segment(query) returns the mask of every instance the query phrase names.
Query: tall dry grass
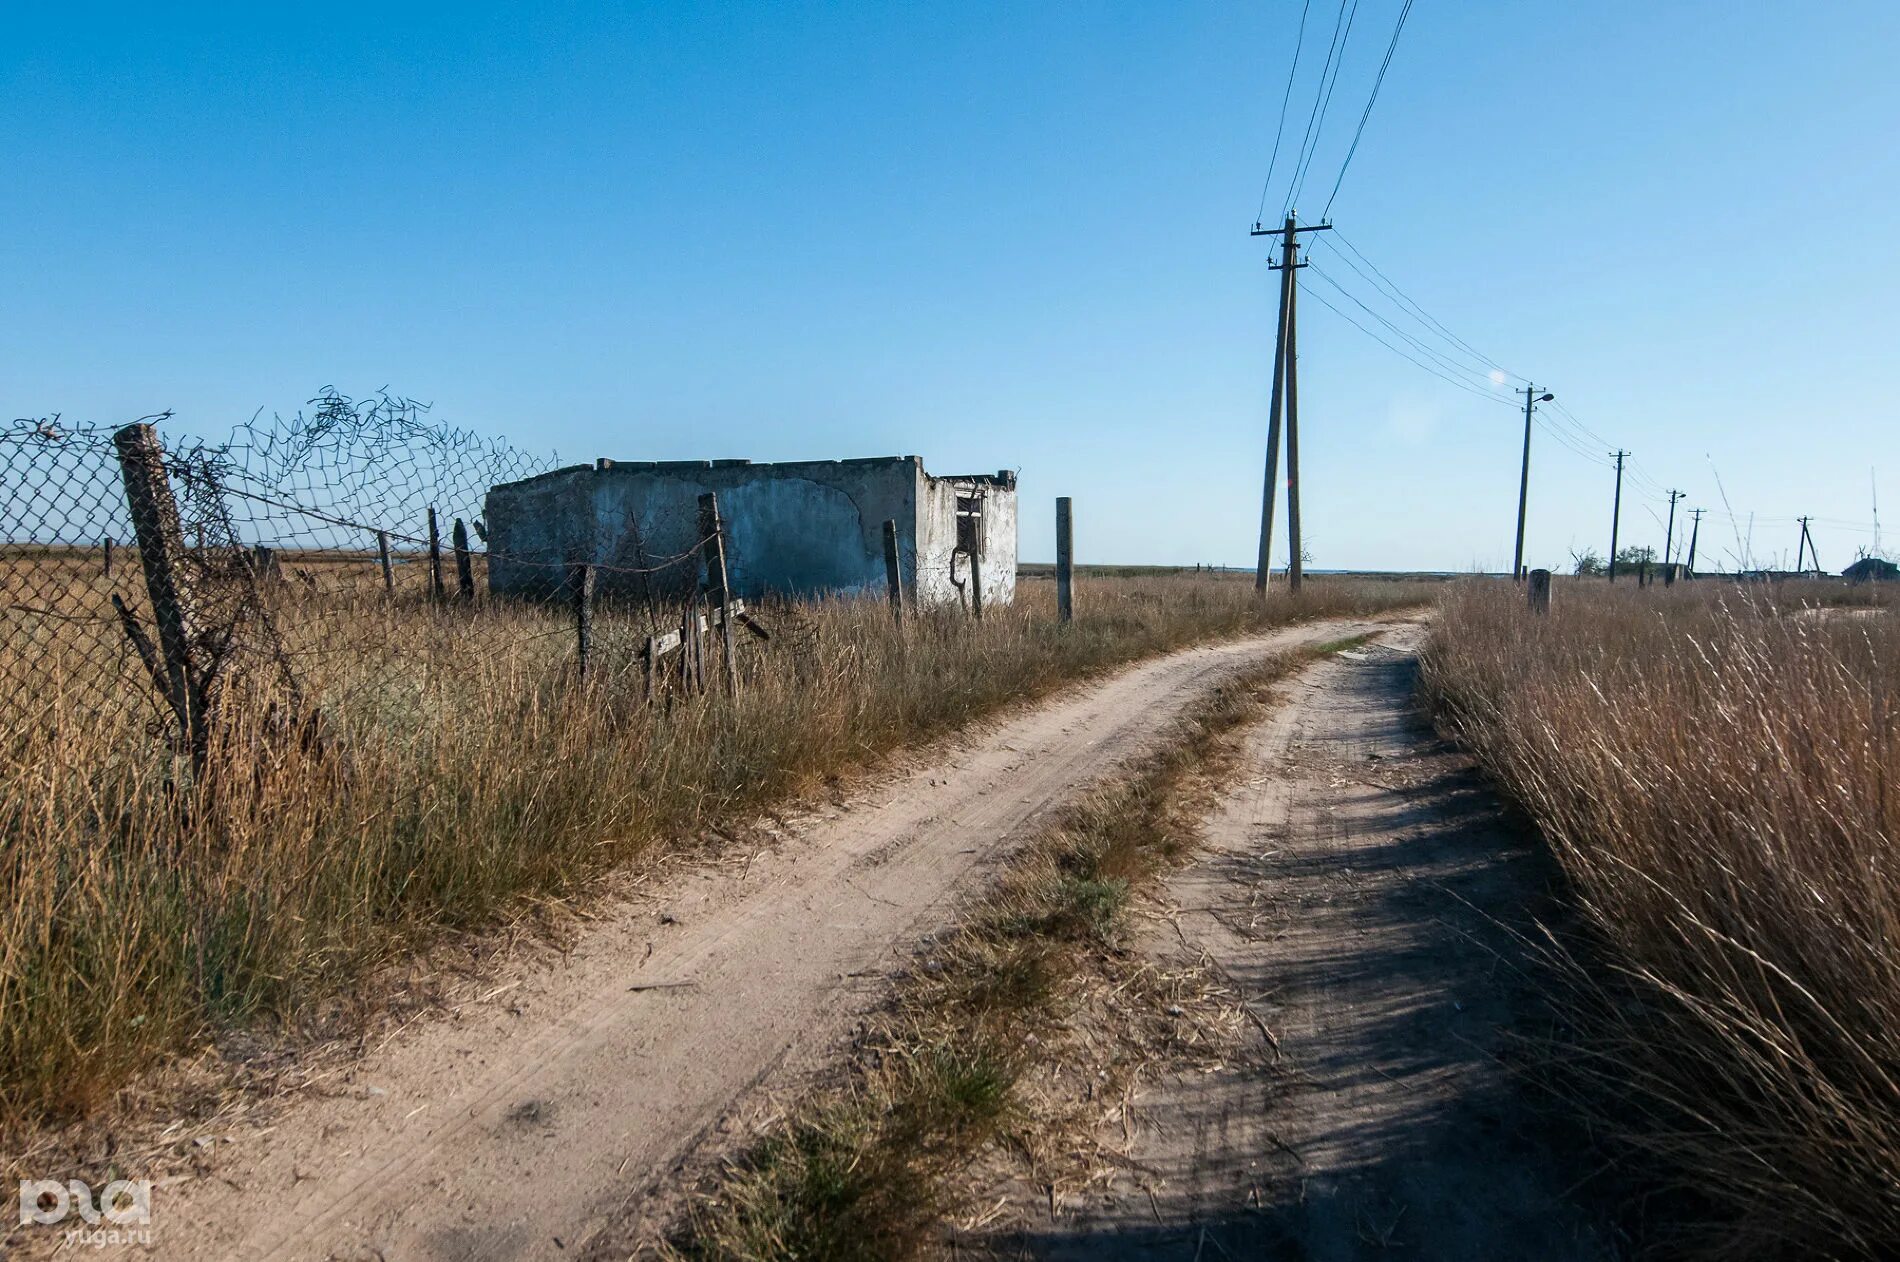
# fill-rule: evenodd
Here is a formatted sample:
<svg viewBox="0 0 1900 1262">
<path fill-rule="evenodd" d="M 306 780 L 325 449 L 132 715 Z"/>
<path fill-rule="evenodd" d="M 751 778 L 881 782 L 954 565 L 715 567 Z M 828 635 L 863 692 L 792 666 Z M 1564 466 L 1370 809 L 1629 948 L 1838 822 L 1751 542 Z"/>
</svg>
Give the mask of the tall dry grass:
<svg viewBox="0 0 1900 1262">
<path fill-rule="evenodd" d="M 1710 580 L 1665 591 L 1582 583 L 1561 588 L 1549 619 L 1530 619 L 1516 587 L 1471 583 L 1449 594 L 1423 660 L 1422 685 L 1445 723 L 1540 829 L 1561 862 L 1585 927 L 1582 942 L 1555 952 L 1559 993 L 1577 1032 L 1556 1081 L 1639 1162 L 1642 1183 L 1689 1190 L 1653 1224 L 1661 1250 L 1724 1257 L 1890 1257 L 1900 1250 L 1900 681 L 1900 627 L 1892 610 L 1823 608 L 1841 588 L 1750 590 Z"/>
<path fill-rule="evenodd" d="M 239 693 L 202 786 L 179 774 L 151 723 L 153 707 L 96 707 L 101 671 L 121 671 L 51 630 L 5 640 L 33 659 L 0 661 L 0 680 L 33 682 L 0 711 L 0 1140 L 44 1119 L 88 1111 L 155 1060 L 198 1044 L 220 1029 L 293 1016 L 449 928 L 484 926 L 531 896 L 564 895 L 666 843 L 812 788 L 815 782 L 1080 676 L 1188 643 L 1326 615 L 1362 613 L 1420 599 L 1417 587 L 1322 581 L 1258 607 L 1242 582 L 1160 578 L 1090 582 L 1071 626 L 1055 623 L 1051 587 L 1030 582 L 1016 606 L 990 610 L 981 624 L 951 615 L 924 617 L 895 632 L 882 601 L 834 601 L 759 611 L 780 633 L 772 646 L 749 646 L 738 700 L 714 692 L 647 705 L 635 649 L 647 629 L 637 610 L 599 616 L 596 669 L 577 683 L 567 616 L 557 609 L 499 604 L 441 611 L 418 601 L 352 602 L 345 614 L 290 595 L 277 613 L 304 699 L 324 714 L 321 757 L 271 731 L 269 690 Z"/>
</svg>

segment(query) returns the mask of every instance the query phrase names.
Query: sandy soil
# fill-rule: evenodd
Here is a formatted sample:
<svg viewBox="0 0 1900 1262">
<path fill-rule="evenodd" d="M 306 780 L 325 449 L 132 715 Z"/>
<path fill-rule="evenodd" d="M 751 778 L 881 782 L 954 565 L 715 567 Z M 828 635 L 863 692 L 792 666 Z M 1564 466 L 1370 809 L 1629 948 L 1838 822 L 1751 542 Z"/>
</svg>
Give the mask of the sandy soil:
<svg viewBox="0 0 1900 1262">
<path fill-rule="evenodd" d="M 1241 778 L 1209 820 L 1207 850 L 1170 880 L 1160 919 L 1137 952 L 1160 971 L 1209 970 L 1248 1012 L 1246 1049 L 1217 1066 L 1164 1068 L 1092 1140 L 1112 1161 L 1083 1193 L 1061 1197 L 1018 1178 L 979 1230 L 958 1234 L 961 1255 L 1054 1258 L 1583 1259 L 1612 1256 L 1586 1216 L 1565 1194 L 1588 1174 L 1545 1128 L 1506 1063 L 1534 1008 L 1514 934 L 1546 907 L 1550 871 L 1542 854 L 1500 820 L 1496 803 L 1462 757 L 1444 747 L 1411 707 L 1416 627 L 1314 666 L 1289 687 L 1287 703 L 1251 735 Z"/>
<path fill-rule="evenodd" d="M 343 1091 L 299 1101 L 264 1126 L 219 1139 L 202 1178 L 154 1193 L 155 1252 L 170 1259 L 287 1258 L 477 1259 L 575 1257 L 606 1227 L 624 1224 L 647 1190 L 735 1114 L 737 1103 L 838 1048 L 913 940 L 949 920 L 951 904 L 1041 811 L 1144 745 L 1186 701 L 1268 650 L 1353 635 L 1373 624 L 1333 621 L 1169 655 L 1019 714 L 790 827 L 773 847 L 685 880 L 663 900 L 605 908 L 563 961 L 500 977 L 487 1000 L 406 1031 L 356 1064 Z"/>
</svg>

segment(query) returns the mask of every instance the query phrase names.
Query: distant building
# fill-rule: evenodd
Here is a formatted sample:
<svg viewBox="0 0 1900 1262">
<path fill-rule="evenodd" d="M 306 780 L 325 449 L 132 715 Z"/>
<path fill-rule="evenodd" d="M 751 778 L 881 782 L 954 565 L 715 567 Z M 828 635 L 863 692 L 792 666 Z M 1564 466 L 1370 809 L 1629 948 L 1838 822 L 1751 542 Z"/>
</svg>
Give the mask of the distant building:
<svg viewBox="0 0 1900 1262">
<path fill-rule="evenodd" d="M 1843 577 L 1857 583 L 1873 581 L 1888 582 L 1900 580 L 1900 565 L 1877 557 L 1864 557 L 1846 568 L 1842 573 Z"/>
<path fill-rule="evenodd" d="M 691 550 L 698 540 L 698 496 L 715 491 L 727 531 L 732 588 L 741 597 L 885 592 L 887 580 L 882 525 L 896 521 L 902 579 L 907 598 L 924 607 L 970 602 L 973 572 L 987 606 L 1013 600 L 1017 562 L 1016 478 L 1012 471 L 956 477 L 931 477 L 916 456 L 757 464 L 744 460 L 647 462 L 597 461 L 490 488 L 486 502 L 489 589 L 499 594 L 548 595 L 561 590 L 567 565 L 584 560 L 597 565 L 597 592 L 675 594 L 697 579 L 696 566 L 666 562 Z"/>
</svg>

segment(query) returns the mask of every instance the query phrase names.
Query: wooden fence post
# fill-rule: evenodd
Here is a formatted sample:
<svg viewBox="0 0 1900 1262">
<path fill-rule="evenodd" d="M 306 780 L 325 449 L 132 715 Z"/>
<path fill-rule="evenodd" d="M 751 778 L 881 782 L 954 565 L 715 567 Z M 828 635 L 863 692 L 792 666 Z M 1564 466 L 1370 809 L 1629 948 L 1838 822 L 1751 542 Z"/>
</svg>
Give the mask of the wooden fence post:
<svg viewBox="0 0 1900 1262">
<path fill-rule="evenodd" d="M 429 558 L 430 597 L 437 601 L 443 600 L 445 596 L 440 540 L 436 510 L 433 505 L 427 509 L 427 527 Z"/>
<path fill-rule="evenodd" d="M 462 519 L 458 518 L 453 520 L 451 536 L 454 553 L 458 587 L 458 599 L 465 602 L 472 602 L 475 595 L 468 531 Z"/>
<path fill-rule="evenodd" d="M 579 563 L 569 567 L 569 583 L 575 616 L 579 676 L 584 680 L 588 674 L 593 634 L 593 606 L 595 587 L 595 569 L 591 564 Z"/>
<path fill-rule="evenodd" d="M 726 688 L 729 696 L 737 696 L 737 681 L 728 568 L 724 539 L 723 523 L 719 513 L 716 492 L 705 492 L 699 498 L 699 527 L 703 543 L 709 590 L 709 595 L 716 595 L 721 627 Z"/>
<path fill-rule="evenodd" d="M 701 626 L 701 594 L 696 583 L 690 592 L 682 611 L 680 656 L 681 660 L 681 685 L 684 690 L 694 691 L 703 687 L 703 636 Z"/>
<path fill-rule="evenodd" d="M 969 554 L 972 611 L 976 620 L 980 622 L 983 618 L 983 603 L 980 560 L 977 550 L 972 550 Z"/>
<path fill-rule="evenodd" d="M 114 557 L 114 539 L 110 536 L 106 536 L 103 541 L 103 575 L 108 579 L 112 578 Z"/>
<path fill-rule="evenodd" d="M 1527 588 L 1530 610 L 1539 616 L 1549 614 L 1551 599 L 1551 572 L 1547 569 L 1534 569 L 1529 571 Z"/>
<path fill-rule="evenodd" d="M 1056 501 L 1056 568 L 1058 620 L 1064 624 L 1073 620 L 1072 583 L 1073 579 L 1072 497 L 1058 497 Z"/>
<path fill-rule="evenodd" d="M 394 594 L 393 571 L 388 532 L 380 529 L 376 531 L 380 567 L 386 592 Z"/>
<path fill-rule="evenodd" d="M 894 622 L 901 627 L 903 620 L 903 596 L 897 523 L 894 519 L 886 519 L 883 524 L 883 546 L 886 571 L 888 597 Z"/>
<path fill-rule="evenodd" d="M 118 430 L 114 436 L 143 573 L 157 629 L 168 698 L 196 766 L 202 766 L 208 744 L 203 701 L 195 693 L 200 675 L 194 657 L 197 636 L 195 599 L 185 565 L 186 552 L 175 501 L 165 469 L 161 443 L 154 427 L 138 422 Z"/>
</svg>

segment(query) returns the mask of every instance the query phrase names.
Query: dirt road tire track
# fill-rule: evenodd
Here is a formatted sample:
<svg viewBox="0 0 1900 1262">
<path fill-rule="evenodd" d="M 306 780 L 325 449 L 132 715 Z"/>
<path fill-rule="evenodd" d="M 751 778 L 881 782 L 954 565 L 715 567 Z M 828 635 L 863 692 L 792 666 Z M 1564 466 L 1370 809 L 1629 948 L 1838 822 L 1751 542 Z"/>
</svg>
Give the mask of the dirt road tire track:
<svg viewBox="0 0 1900 1262">
<path fill-rule="evenodd" d="M 1249 1053 L 1219 1070 L 1164 1072 L 1137 1096 L 1131 1142 L 1113 1125 L 1096 1138 L 1120 1163 L 1104 1183 L 1070 1195 L 1060 1209 L 1019 1178 L 1002 1190 L 1011 1208 L 990 1228 L 959 1241 L 966 1256 L 1131 1262 L 1208 1256 L 1358 1262 L 1387 1257 L 1595 1262 L 1613 1255 L 1590 1219 L 1565 1193 L 1588 1175 L 1503 1065 L 1510 1033 L 1537 1012 L 1518 935 L 1548 909 L 1549 856 L 1502 819 L 1497 801 L 1464 757 L 1441 743 L 1412 705 L 1416 628 L 1314 665 L 1286 687 L 1284 703 L 1249 735 L 1241 773 L 1206 822 L 1206 848 L 1167 881 L 1167 917 L 1143 934 L 1139 955 L 1164 970 L 1210 965 L 1260 1022 Z"/>
<path fill-rule="evenodd" d="M 782 844 L 736 872 L 703 873 L 677 892 L 664 919 L 647 903 L 606 910 L 560 967 L 526 979 L 499 1000 L 411 1032 L 357 1065 L 350 1094 L 301 1101 L 272 1127 L 219 1150 L 211 1176 L 165 1190 L 153 1223 L 161 1256 L 191 1259 L 478 1259 L 575 1257 L 591 1236 L 624 1214 L 631 1197 L 674 1165 L 720 1116 L 789 1061 L 814 1060 L 841 1041 L 877 986 L 851 979 L 886 972 L 892 951 L 948 919 L 950 903 L 969 889 L 975 874 L 1051 804 L 1145 745 L 1184 704 L 1264 653 L 1363 633 L 1378 622 L 1333 619 L 1154 659 L 1003 720 L 824 816 L 796 826 Z"/>
</svg>

